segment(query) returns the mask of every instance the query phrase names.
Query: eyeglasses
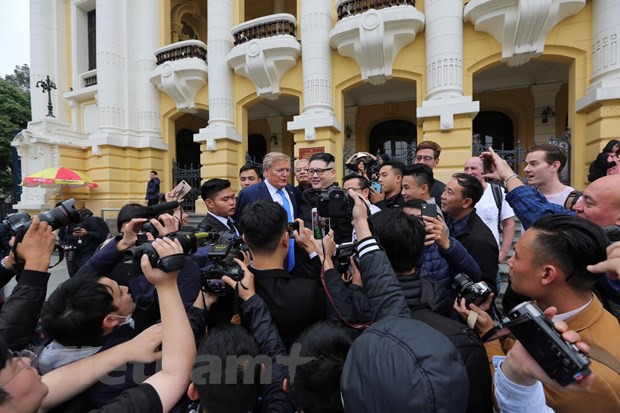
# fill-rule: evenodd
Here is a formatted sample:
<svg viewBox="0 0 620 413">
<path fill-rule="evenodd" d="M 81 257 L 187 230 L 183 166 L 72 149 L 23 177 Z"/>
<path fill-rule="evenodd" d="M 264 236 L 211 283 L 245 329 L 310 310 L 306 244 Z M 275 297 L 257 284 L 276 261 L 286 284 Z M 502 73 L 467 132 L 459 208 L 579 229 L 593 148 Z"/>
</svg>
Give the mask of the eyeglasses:
<svg viewBox="0 0 620 413">
<path fill-rule="evenodd" d="M 16 351 L 9 351 L 7 364 L 11 362 L 14 358 L 19 365 L 20 363 L 20 368 L 6 381 L 0 385 L 0 387 L 3 387 L 13 380 L 19 373 L 27 368 L 37 368 L 37 354 L 29 350 L 22 350 L 18 352 Z"/>
<path fill-rule="evenodd" d="M 310 176 L 314 175 L 316 173 L 319 177 L 323 175 L 325 171 L 331 170 L 335 168 L 325 168 L 323 169 L 308 169 L 308 172 Z"/>
<path fill-rule="evenodd" d="M 425 155 L 427 156 L 417 155 L 415 158 L 416 161 L 420 161 L 422 160 L 426 161 L 430 161 L 436 158 L 433 156 Z"/>
<path fill-rule="evenodd" d="M 363 189 L 364 188 L 354 187 L 350 187 L 346 188 L 342 188 L 346 191 L 351 190 L 349 189 L 356 191 L 362 191 Z"/>
</svg>

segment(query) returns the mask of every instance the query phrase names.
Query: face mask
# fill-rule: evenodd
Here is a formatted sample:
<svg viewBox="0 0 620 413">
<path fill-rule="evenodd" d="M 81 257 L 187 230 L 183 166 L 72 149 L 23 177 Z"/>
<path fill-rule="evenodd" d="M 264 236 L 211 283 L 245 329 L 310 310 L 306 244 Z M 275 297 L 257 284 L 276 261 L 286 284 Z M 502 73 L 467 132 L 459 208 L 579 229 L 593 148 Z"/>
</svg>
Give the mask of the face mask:
<svg viewBox="0 0 620 413">
<path fill-rule="evenodd" d="M 123 322 L 118 324 L 117 327 L 128 325 L 130 328 L 135 329 L 135 322 L 132 317 L 132 315 L 124 316 L 116 315 L 112 315 L 112 316 L 120 318 L 124 318 L 124 320 Z"/>
</svg>

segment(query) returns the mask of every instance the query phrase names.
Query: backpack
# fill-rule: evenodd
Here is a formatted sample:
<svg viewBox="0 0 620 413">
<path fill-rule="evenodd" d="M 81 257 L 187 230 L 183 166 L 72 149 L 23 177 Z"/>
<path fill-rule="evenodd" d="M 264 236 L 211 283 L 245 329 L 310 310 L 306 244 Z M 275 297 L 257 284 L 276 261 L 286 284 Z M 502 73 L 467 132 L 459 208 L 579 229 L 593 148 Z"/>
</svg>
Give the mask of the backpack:
<svg viewBox="0 0 620 413">
<path fill-rule="evenodd" d="M 593 182 L 598 179 L 606 175 L 606 171 L 601 169 L 597 161 L 595 160 L 590 164 L 587 178 L 589 182 Z"/>
<path fill-rule="evenodd" d="M 465 401 L 467 405 L 466 413 L 492 413 L 492 382 L 490 370 L 488 366 L 488 357 L 483 343 L 479 336 L 466 325 L 447 317 L 434 313 L 428 308 L 410 308 L 411 318 L 425 323 L 446 336 L 457 349 L 465 365 L 470 381 L 469 400 Z"/>
</svg>

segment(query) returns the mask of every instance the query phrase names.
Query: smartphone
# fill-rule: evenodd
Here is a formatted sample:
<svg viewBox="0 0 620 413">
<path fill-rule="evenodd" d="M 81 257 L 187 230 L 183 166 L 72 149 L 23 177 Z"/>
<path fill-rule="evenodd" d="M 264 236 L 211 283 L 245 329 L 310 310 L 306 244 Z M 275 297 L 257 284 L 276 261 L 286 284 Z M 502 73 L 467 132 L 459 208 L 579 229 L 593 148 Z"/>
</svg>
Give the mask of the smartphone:
<svg viewBox="0 0 620 413">
<path fill-rule="evenodd" d="M 371 186 L 375 189 L 377 193 L 381 193 L 382 189 L 382 185 L 378 182 L 373 181 L 372 183 L 371 181 Z"/>
<path fill-rule="evenodd" d="M 424 216 L 432 217 L 433 218 L 437 218 L 437 206 L 434 204 L 427 203 L 421 205 L 421 215 Z"/>
<path fill-rule="evenodd" d="M 329 232 L 330 228 L 330 218 L 323 217 L 319 216 L 318 209 L 316 208 L 312 208 L 312 228 L 313 234 L 315 239 L 321 239 Z"/>
<path fill-rule="evenodd" d="M 492 159 L 488 157 L 484 157 L 483 159 L 482 157 L 483 167 L 483 173 L 485 174 L 492 173 L 494 170 L 494 165 Z"/>
<path fill-rule="evenodd" d="M 185 180 L 182 180 L 172 191 L 172 195 L 176 197 L 182 198 L 190 192 L 192 188 L 191 187 Z"/>
</svg>

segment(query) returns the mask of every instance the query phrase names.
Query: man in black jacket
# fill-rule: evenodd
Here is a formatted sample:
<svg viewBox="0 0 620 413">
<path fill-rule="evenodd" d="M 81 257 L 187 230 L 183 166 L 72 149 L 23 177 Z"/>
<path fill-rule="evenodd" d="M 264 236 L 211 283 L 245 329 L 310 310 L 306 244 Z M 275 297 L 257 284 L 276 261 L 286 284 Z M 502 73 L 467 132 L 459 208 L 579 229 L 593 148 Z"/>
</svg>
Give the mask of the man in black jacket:
<svg viewBox="0 0 620 413">
<path fill-rule="evenodd" d="M 288 252 L 290 235 L 288 231 L 286 211 L 273 201 L 260 200 L 245 208 L 241 221 L 244 239 L 252 254 L 253 260 L 250 270 L 256 277 L 256 291 L 266 302 L 275 323 L 285 344 L 289 348 L 294 339 L 308 326 L 324 318 L 324 298 L 323 291 L 317 272 L 298 271 L 297 265 L 294 276 L 282 267 Z M 299 234 L 294 235 L 299 240 Z"/>
<path fill-rule="evenodd" d="M 460 241 L 479 265 L 482 272 L 483 280 L 493 291 L 497 295 L 496 281 L 498 272 L 498 264 L 499 248 L 491 231 L 476 213 L 475 206 L 484 193 L 481 183 L 475 177 L 462 173 L 456 173 L 447 184 L 441 199 L 441 209 L 447 215 L 446 219 L 450 231 L 450 235 Z"/>
</svg>

